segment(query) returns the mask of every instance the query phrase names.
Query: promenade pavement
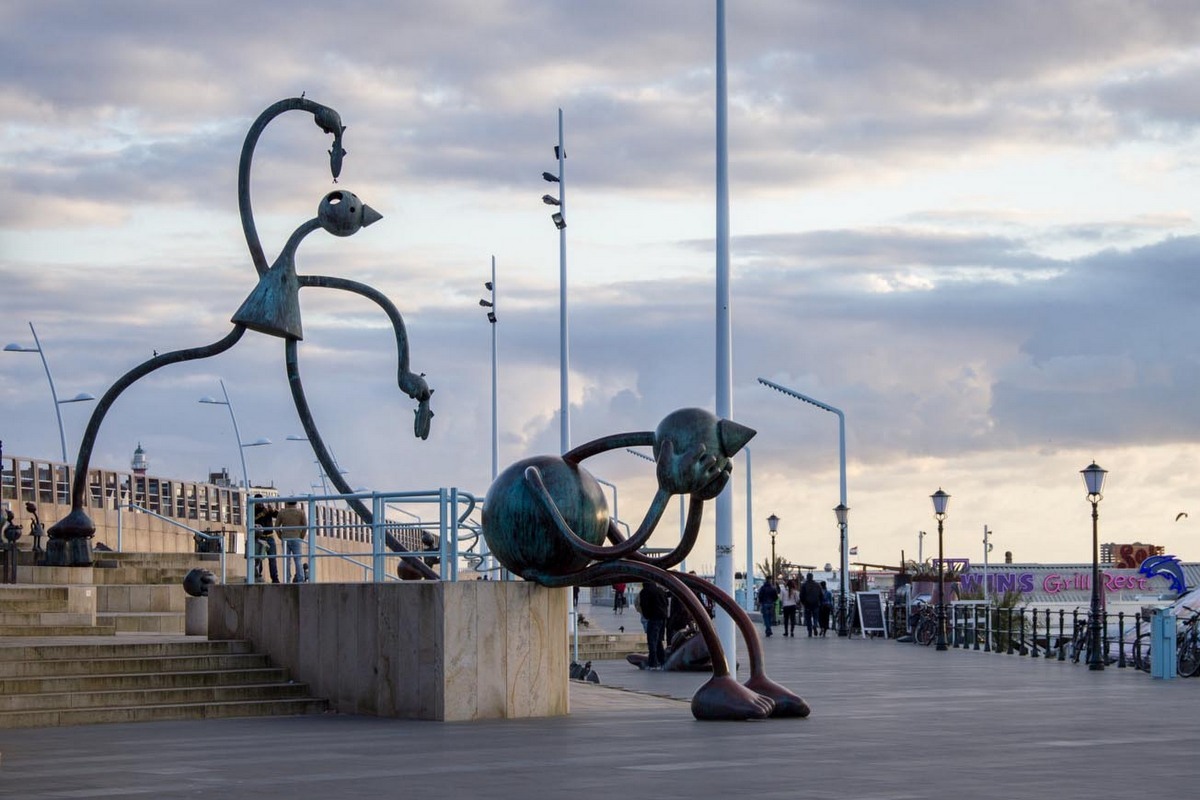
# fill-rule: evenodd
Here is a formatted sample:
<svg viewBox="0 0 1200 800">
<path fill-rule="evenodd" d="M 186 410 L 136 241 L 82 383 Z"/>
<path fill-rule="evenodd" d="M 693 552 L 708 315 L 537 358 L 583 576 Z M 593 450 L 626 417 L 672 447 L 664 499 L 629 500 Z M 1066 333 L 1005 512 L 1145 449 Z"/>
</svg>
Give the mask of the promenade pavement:
<svg viewBox="0 0 1200 800">
<path fill-rule="evenodd" d="M 1194 796 L 1200 775 L 1200 679 L 1161 681 L 1130 668 L 1091 672 L 1082 664 L 952 649 L 947 652 L 887 640 L 783 638 L 778 632 L 764 643 L 770 675 L 806 698 L 814 710 L 809 719 L 705 724 L 692 719 L 687 701 L 705 674 L 642 672 L 622 661 L 596 662 L 602 685 L 572 683 L 570 717 L 472 723 L 433 723 L 335 715 L 0 731 L 0 798 L 261 798 L 454 797 L 519 799 L 544 797 L 693 799 L 731 797 L 872 800 L 962 796 L 976 800 L 1031 795 L 1059 799 Z M 597 628 L 639 630 L 638 616 L 584 607 Z"/>
</svg>

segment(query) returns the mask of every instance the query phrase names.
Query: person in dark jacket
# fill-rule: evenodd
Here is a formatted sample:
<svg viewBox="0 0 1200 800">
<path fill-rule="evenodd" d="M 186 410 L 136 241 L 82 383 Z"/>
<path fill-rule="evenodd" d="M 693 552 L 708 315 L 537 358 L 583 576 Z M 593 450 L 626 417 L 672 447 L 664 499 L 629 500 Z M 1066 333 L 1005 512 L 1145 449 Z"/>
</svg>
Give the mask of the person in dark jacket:
<svg viewBox="0 0 1200 800">
<path fill-rule="evenodd" d="M 772 579 L 768 578 L 759 590 L 757 599 L 762 615 L 766 638 L 773 635 L 772 629 L 775 621 L 775 606 L 779 596 L 779 592 Z"/>
<path fill-rule="evenodd" d="M 817 634 L 819 626 L 819 614 L 824 595 L 820 585 L 814 579 L 813 573 L 808 572 L 804 583 L 801 587 L 800 598 L 804 611 L 804 621 L 810 638 Z"/>
<path fill-rule="evenodd" d="M 660 670 L 665 666 L 666 658 L 664 638 L 669 611 L 669 599 L 665 591 L 656 584 L 648 582 L 643 584 L 638 600 L 641 613 L 646 621 L 646 631 L 648 650 L 647 668 L 654 670 Z"/>
</svg>

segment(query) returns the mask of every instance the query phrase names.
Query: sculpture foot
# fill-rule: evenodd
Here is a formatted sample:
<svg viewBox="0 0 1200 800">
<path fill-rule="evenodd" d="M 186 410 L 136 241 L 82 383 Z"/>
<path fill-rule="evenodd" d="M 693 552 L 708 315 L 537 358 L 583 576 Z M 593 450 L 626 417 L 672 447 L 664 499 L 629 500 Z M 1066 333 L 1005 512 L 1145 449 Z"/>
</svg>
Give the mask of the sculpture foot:
<svg viewBox="0 0 1200 800">
<path fill-rule="evenodd" d="M 765 674 L 751 678 L 744 685 L 751 690 L 774 701 L 774 708 L 771 714 L 772 718 L 798 717 L 803 719 L 810 714 L 810 708 L 804 700 L 786 688 L 770 679 Z"/>
<path fill-rule="evenodd" d="M 691 705 L 693 716 L 698 720 L 728 720 L 739 721 L 753 719 L 764 719 L 770 716 L 775 702 L 770 698 L 759 694 L 739 683 L 732 676 L 712 677 L 701 687 L 692 698 Z"/>
</svg>

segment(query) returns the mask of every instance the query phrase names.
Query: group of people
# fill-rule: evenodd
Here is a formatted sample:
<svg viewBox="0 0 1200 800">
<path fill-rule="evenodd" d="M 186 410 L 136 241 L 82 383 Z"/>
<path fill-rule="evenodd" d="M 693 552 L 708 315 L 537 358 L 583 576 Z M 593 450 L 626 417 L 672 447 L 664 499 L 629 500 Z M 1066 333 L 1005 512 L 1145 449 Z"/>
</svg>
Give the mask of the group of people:
<svg viewBox="0 0 1200 800">
<path fill-rule="evenodd" d="M 665 589 L 654 583 L 646 582 L 636 597 L 635 606 L 640 613 L 647 640 L 648 654 L 645 668 L 653 670 L 665 670 L 667 665 L 668 643 L 684 638 L 679 634 L 687 634 L 692 621 L 686 606 Z M 711 619 L 714 613 L 711 599 L 701 594 L 699 600 Z"/>
<path fill-rule="evenodd" d="M 284 544 L 284 560 L 291 558 L 293 563 L 292 582 L 306 582 L 308 578 L 308 567 L 303 558 L 303 543 L 308 527 L 308 517 L 295 501 L 287 501 L 282 509 L 277 509 L 269 503 L 256 503 L 254 514 L 254 534 L 256 553 L 260 558 L 255 559 L 255 577 L 260 583 L 263 579 L 263 563 L 266 562 L 272 583 L 280 583 L 276 558 L 277 552 L 276 533 Z M 255 494 L 254 498 L 262 498 L 262 494 Z"/>
<path fill-rule="evenodd" d="M 794 579 L 786 580 L 781 591 L 772 579 L 767 579 L 758 591 L 757 600 L 762 615 L 766 637 L 771 637 L 776 620 L 776 607 L 780 606 L 782 613 L 783 636 L 796 637 L 797 616 L 803 612 L 803 622 L 809 637 L 825 636 L 829 628 L 834 598 L 825 581 L 816 582 L 810 571 L 801 585 Z"/>
</svg>

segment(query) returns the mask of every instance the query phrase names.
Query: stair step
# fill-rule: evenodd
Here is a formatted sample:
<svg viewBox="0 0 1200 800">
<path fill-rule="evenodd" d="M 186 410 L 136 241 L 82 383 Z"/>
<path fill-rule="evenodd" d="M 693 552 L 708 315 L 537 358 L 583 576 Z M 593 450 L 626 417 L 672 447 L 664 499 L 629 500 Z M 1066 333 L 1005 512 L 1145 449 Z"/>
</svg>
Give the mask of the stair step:
<svg viewBox="0 0 1200 800">
<path fill-rule="evenodd" d="M 243 654 L 208 654 L 181 656 L 151 657 L 123 657 L 88 659 L 71 658 L 57 659 L 10 661 L 0 662 L 0 678 L 16 678 L 46 676 L 73 676 L 157 672 L 181 672 L 236 668 L 248 668 L 269 666 L 269 661 L 265 655 L 247 653 Z"/>
<path fill-rule="evenodd" d="M 180 633 L 185 631 L 186 616 L 185 612 L 98 612 L 96 616 L 98 624 L 112 625 L 117 632 Z"/>
<path fill-rule="evenodd" d="M 261 667 L 245 669 L 226 669 L 205 671 L 133 673 L 84 676 L 34 677 L 0 679 L 0 695 L 77 692 L 135 691 L 191 687 L 282 683 L 288 680 L 287 671 L 279 667 Z"/>
<path fill-rule="evenodd" d="M 324 713 L 327 708 L 327 701 L 311 698 L 281 700 L 180 704 L 160 706 L 136 706 L 115 708 L 0 712 L 0 729 L 11 728 L 46 727 L 167 720 L 202 719 L 233 717 L 293 715 Z"/>
<path fill-rule="evenodd" d="M 282 700 L 308 697 L 306 685 L 292 682 L 261 682 L 249 684 L 192 685 L 164 688 L 110 689 L 95 691 L 74 691 L 0 696 L 0 712 L 71 710 L 75 709 L 122 708 L 137 706 L 160 706 L 205 703 Z"/>
<path fill-rule="evenodd" d="M 253 646 L 246 640 L 178 640 L 176 641 L 110 642 L 101 641 L 76 644 L 32 644 L 0 647 L 0 661 L 59 660 L 74 658 L 94 659 L 123 657 L 132 658 L 148 658 L 162 656 L 175 656 L 241 654 L 253 653 Z"/>
<path fill-rule="evenodd" d="M 32 604 L 39 608 L 41 604 L 54 603 L 66 603 L 68 599 L 68 591 L 66 587 L 60 586 L 20 585 L 1 585 L 0 590 L 0 606 L 6 610 L 15 611 L 26 610 L 25 604 Z"/>
<path fill-rule="evenodd" d="M 91 614 L 80 612 L 34 610 L 30 611 L 16 611 L 2 610 L 0 614 L 0 626 L 91 626 L 94 621 Z"/>
<path fill-rule="evenodd" d="M 0 625 L 0 637 L 38 638 L 43 637 L 76 636 L 105 636 L 112 635 L 116 630 L 110 626 L 83 626 L 61 625 Z"/>
</svg>

